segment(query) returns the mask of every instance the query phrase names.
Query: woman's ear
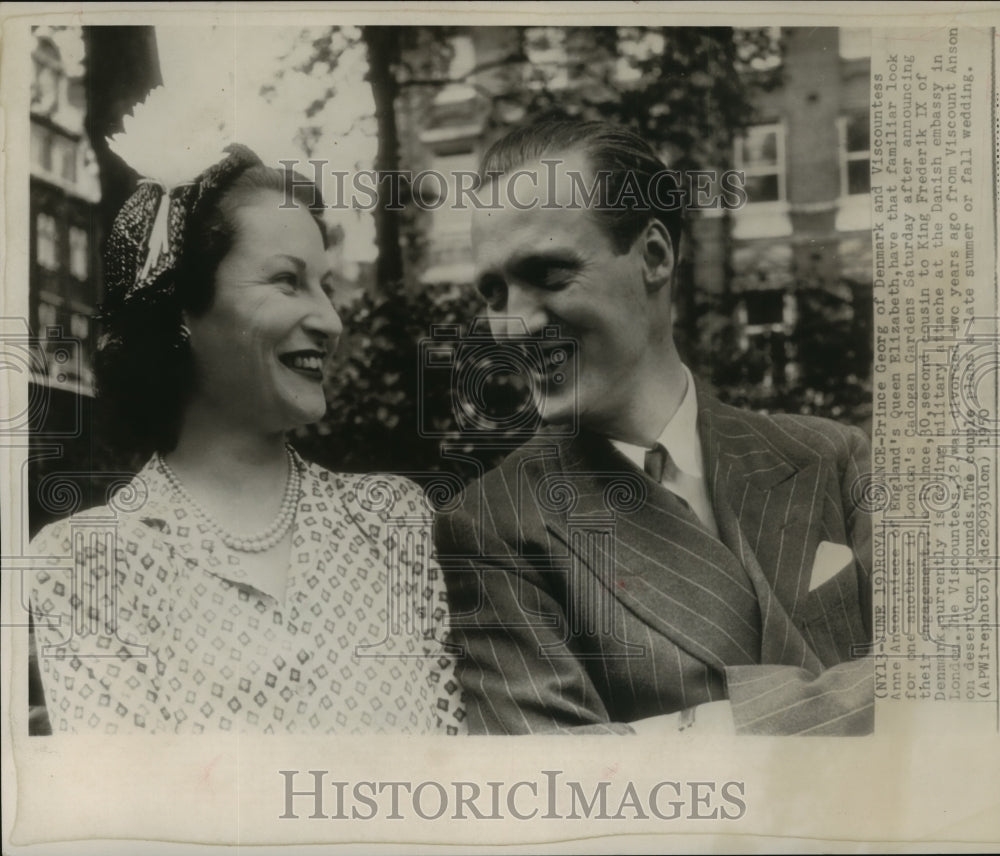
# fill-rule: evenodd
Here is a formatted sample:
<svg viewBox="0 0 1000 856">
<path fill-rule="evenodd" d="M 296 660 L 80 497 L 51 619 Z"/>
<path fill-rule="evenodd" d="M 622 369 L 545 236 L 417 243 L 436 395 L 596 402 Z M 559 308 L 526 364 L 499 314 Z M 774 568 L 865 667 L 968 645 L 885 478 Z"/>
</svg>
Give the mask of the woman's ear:
<svg viewBox="0 0 1000 856">
<path fill-rule="evenodd" d="M 675 259 L 675 251 L 669 233 L 659 220 L 651 219 L 639 239 L 639 244 L 642 256 L 644 283 L 648 293 L 657 292 L 671 282 Z"/>
</svg>

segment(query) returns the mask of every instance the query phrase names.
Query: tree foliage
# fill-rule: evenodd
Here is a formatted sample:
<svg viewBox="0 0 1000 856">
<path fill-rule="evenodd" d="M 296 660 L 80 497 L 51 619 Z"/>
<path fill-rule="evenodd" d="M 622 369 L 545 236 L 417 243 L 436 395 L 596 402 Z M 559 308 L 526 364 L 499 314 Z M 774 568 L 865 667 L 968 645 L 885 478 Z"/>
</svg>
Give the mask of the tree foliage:
<svg viewBox="0 0 1000 856">
<path fill-rule="evenodd" d="M 746 350 L 738 343 L 739 331 L 731 316 L 712 308 L 701 315 L 702 326 L 687 357 L 698 375 L 716 389 L 720 398 L 730 404 L 764 412 L 784 412 L 827 417 L 870 430 L 872 414 L 872 390 L 870 371 L 872 359 L 872 284 L 843 279 L 833 290 L 803 283 L 795 291 L 798 319 L 790 334 L 771 333 L 756 340 Z"/>
</svg>

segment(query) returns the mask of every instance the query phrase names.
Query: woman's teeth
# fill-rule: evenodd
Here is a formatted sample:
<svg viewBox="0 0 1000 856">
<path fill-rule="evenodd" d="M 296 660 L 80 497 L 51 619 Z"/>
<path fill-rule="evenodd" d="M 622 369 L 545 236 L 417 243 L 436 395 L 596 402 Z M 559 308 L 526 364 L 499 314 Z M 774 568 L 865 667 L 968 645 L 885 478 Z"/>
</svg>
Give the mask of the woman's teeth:
<svg viewBox="0 0 1000 856">
<path fill-rule="evenodd" d="M 309 356 L 297 355 L 290 358 L 290 363 L 293 368 L 314 371 L 321 371 L 323 364 L 322 358 L 317 356 Z"/>
</svg>

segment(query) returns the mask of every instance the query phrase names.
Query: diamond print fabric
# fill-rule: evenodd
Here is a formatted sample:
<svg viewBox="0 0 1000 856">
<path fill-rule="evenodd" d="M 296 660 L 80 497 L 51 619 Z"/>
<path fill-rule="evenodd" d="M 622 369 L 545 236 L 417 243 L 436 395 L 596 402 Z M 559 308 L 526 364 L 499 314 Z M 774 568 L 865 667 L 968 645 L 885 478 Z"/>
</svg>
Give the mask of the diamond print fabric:
<svg viewBox="0 0 1000 856">
<path fill-rule="evenodd" d="M 106 508 L 86 512 L 45 528 L 31 544 L 35 556 L 74 557 L 75 570 L 35 570 L 31 598 L 45 698 L 54 733 L 195 733 L 225 731 L 277 733 L 465 733 L 464 714 L 452 657 L 441 644 L 448 630 L 447 600 L 440 570 L 430 555 L 430 515 L 419 487 L 397 476 L 378 477 L 393 499 L 382 513 L 359 494 L 361 478 L 332 473 L 295 457 L 304 477 L 293 530 L 290 568 L 283 600 L 241 581 L 240 558 L 178 500 L 164 477 L 151 462 L 137 475 L 149 497 L 138 511 L 119 513 L 113 549 L 87 535 Z M 117 634 L 99 634 L 102 611 L 117 612 Z M 106 596 L 113 552 L 117 611 Z"/>
</svg>

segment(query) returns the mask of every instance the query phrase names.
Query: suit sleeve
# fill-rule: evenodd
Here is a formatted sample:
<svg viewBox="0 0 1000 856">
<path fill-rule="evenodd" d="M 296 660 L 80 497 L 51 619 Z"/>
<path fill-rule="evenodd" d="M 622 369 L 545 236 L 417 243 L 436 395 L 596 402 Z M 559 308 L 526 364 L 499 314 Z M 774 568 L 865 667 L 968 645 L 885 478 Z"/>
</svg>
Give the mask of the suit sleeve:
<svg viewBox="0 0 1000 856">
<path fill-rule="evenodd" d="M 437 518 L 436 531 L 439 558 L 444 568 L 452 619 L 450 641 L 460 647 L 456 671 L 465 692 L 470 734 L 580 733 L 633 733 L 625 723 L 612 723 L 598 692 L 572 645 L 563 608 L 547 588 L 546 572 L 533 567 L 527 559 L 519 558 L 496 536 L 477 537 L 475 514 L 466 509 Z"/>
<path fill-rule="evenodd" d="M 726 679 L 737 731 L 744 734 L 786 735 L 791 734 L 836 736 L 869 734 L 874 730 L 874 667 L 870 656 L 843 662 L 826 669 L 817 675 L 805 669 L 776 665 L 755 665 L 726 668 Z M 847 539 L 855 555 L 861 608 L 869 638 L 872 624 L 872 537 L 870 515 L 857 506 L 856 483 L 871 470 L 869 441 L 862 431 L 848 429 L 847 454 L 838 468 L 841 500 Z"/>
</svg>

